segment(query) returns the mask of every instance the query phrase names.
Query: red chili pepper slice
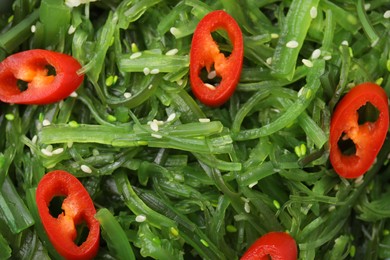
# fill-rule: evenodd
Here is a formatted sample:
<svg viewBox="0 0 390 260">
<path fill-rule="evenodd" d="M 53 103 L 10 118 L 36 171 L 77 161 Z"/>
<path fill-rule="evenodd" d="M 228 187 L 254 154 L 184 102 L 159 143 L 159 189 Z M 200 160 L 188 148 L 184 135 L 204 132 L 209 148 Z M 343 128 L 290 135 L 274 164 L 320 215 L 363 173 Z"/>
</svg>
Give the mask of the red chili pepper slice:
<svg viewBox="0 0 390 260">
<path fill-rule="evenodd" d="M 36 199 L 38 210 L 42 223 L 51 242 L 60 255 L 67 259 L 91 259 L 96 255 L 99 247 L 100 233 L 100 224 L 95 218 L 96 211 L 91 198 L 81 182 L 71 174 L 65 171 L 56 170 L 46 174 L 41 180 L 38 185 L 36 193 Z M 56 196 L 65 196 L 62 205 L 63 212 L 56 217 L 52 216 L 49 209 L 50 203 Z M 86 223 L 89 230 L 86 240 L 79 246 L 74 242 L 77 236 L 76 225 Z"/>
<path fill-rule="evenodd" d="M 71 56 L 65 54 L 47 50 L 37 49 L 20 52 L 9 56 L 0 63 L 0 100 L 7 103 L 24 104 L 36 104 L 40 105 L 57 102 L 67 97 L 80 86 L 84 78 L 83 74 L 78 76 L 77 72 L 81 67 L 78 61 Z"/>
<path fill-rule="evenodd" d="M 388 98 L 385 91 L 379 86 L 373 83 L 362 83 L 349 91 L 341 100 L 338 104 L 331 118 L 330 131 L 330 161 L 335 171 L 341 176 L 345 178 L 356 178 L 364 174 L 370 167 L 373 163 L 385 140 L 389 125 Z M 358 110 L 369 103 L 371 103 L 379 113 L 375 121 L 360 122 Z M 354 148 L 350 154 L 343 152 L 340 146 L 340 141 L 348 141 L 353 142 Z"/>
<path fill-rule="evenodd" d="M 296 260 L 298 255 L 297 250 L 297 246 L 295 240 L 288 233 L 282 232 L 269 232 L 258 239 L 251 245 L 241 258 L 241 260 L 265 260 L 269 259 L 288 260 Z"/>
<path fill-rule="evenodd" d="M 193 35 L 190 53 L 190 79 L 193 93 L 201 102 L 209 106 L 219 106 L 226 102 L 234 92 L 239 80 L 242 68 L 244 50 L 242 33 L 240 28 L 236 21 L 228 14 L 220 9 L 209 13 L 198 24 Z M 231 54 L 227 57 L 221 52 L 217 44 L 212 37 L 211 33 L 219 29 L 226 30 L 233 46 Z M 201 70 L 205 68 L 209 73 L 213 65 L 217 76 L 221 77 L 221 81 L 218 86 L 213 86 L 209 84 L 205 84 L 200 77 Z"/>
</svg>

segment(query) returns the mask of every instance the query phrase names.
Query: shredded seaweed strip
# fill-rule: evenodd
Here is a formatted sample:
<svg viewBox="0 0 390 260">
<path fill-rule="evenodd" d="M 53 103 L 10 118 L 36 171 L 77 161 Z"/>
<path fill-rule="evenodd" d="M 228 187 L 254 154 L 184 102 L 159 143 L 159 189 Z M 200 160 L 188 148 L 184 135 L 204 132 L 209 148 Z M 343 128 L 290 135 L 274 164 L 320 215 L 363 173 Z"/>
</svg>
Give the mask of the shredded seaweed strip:
<svg viewBox="0 0 390 260">
<path fill-rule="evenodd" d="M 299 259 L 390 259 L 390 172 L 389 163 L 390 143 L 387 139 L 374 164 L 364 177 L 353 180 L 342 179 L 333 171 L 328 159 L 329 122 L 334 108 L 345 93 L 353 86 L 366 81 L 379 83 L 390 95 L 390 6 L 388 0 L 294 0 L 290 1 L 230 0 L 107 0 L 87 1 L 53 0 L 0 0 L 0 61 L 16 52 L 35 48 L 48 49 L 72 55 L 83 65 L 79 72 L 86 75 L 81 87 L 69 97 L 58 103 L 41 106 L 29 106 L 0 103 L 0 259 L 60 259 L 45 233 L 36 208 L 35 193 L 38 182 L 46 172 L 56 169 L 66 170 L 79 178 L 93 199 L 101 227 L 101 243 L 97 259 L 238 259 L 257 238 L 269 231 L 286 231 L 297 240 Z M 227 103 L 217 108 L 204 107 L 191 93 L 189 79 L 189 56 L 192 35 L 199 20 L 209 11 L 223 9 L 235 18 L 243 31 L 245 55 L 242 74 L 236 91 Z M 218 30 L 213 36 L 227 54 L 231 48 L 227 35 Z"/>
</svg>

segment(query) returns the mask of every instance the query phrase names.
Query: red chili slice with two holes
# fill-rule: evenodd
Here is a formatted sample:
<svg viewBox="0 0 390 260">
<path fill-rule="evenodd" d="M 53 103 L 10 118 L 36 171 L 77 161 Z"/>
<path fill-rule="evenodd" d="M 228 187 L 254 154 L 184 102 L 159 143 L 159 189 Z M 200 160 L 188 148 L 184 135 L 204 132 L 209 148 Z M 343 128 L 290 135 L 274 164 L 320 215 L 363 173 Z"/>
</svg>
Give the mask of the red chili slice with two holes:
<svg viewBox="0 0 390 260">
<path fill-rule="evenodd" d="M 80 86 L 84 78 L 83 74 L 78 76 L 77 72 L 81 67 L 79 62 L 71 56 L 65 54 L 47 50 L 37 49 L 20 52 L 12 55 L 3 60 L 0 64 L 0 100 L 7 103 L 24 104 L 33 104 L 42 105 L 57 102 L 67 97 Z"/>
<path fill-rule="evenodd" d="M 214 107 L 219 106 L 226 102 L 234 92 L 238 83 L 241 73 L 244 53 L 242 32 L 236 21 L 228 14 L 220 9 L 209 13 L 198 24 L 193 35 L 190 56 L 190 80 L 193 92 L 197 99 L 206 105 Z M 228 58 L 220 51 L 219 47 L 213 38 L 211 33 L 220 29 L 225 30 L 232 44 L 233 48 Z M 202 69 L 205 68 L 209 74 L 213 66 L 217 76 L 221 78 L 219 85 L 215 86 L 208 83 L 204 83 L 200 76 Z"/>
<path fill-rule="evenodd" d="M 292 236 L 287 233 L 283 232 L 269 232 L 258 239 L 251 245 L 241 258 L 241 260 L 265 260 L 269 259 L 290 260 L 296 260 L 298 255 L 296 242 Z"/>
<path fill-rule="evenodd" d="M 67 259 L 92 259 L 97 253 L 99 248 L 100 232 L 100 224 L 95 218 L 96 210 L 92 200 L 88 193 L 80 181 L 71 174 L 65 171 L 57 170 L 48 173 L 42 178 L 38 185 L 36 193 L 36 201 L 39 213 L 42 223 L 51 242 L 60 255 Z M 89 230 L 86 239 L 79 246 L 75 241 L 77 237 L 77 226 L 85 223 Z M 50 204 L 53 203 L 53 199 L 64 197 L 61 207 L 62 211 L 58 216 L 51 216 L 55 213 L 50 213 Z"/>
<path fill-rule="evenodd" d="M 388 98 L 383 88 L 373 83 L 362 83 L 349 91 L 341 100 L 338 104 L 331 118 L 330 133 L 330 161 L 336 173 L 345 178 L 356 178 L 362 175 L 369 170 L 381 148 L 387 135 L 389 124 Z"/>
</svg>

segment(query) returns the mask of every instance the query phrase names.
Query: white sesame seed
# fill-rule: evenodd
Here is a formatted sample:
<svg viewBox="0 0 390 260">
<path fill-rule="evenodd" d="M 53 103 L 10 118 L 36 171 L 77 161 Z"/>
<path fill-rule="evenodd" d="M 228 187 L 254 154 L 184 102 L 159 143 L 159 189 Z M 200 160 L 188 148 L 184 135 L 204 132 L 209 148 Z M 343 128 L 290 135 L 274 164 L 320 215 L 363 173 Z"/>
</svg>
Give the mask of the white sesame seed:
<svg viewBox="0 0 390 260">
<path fill-rule="evenodd" d="M 90 1 L 92 0 L 85 1 L 87 0 L 65 0 L 65 5 L 69 7 L 70 8 L 76 7 L 82 4 L 84 4 L 88 2 L 92 2 L 94 0 Z"/>
<path fill-rule="evenodd" d="M 249 202 L 249 199 L 244 197 L 240 197 L 242 201 L 243 201 L 247 203 Z"/>
<path fill-rule="evenodd" d="M 252 188 L 259 183 L 258 182 L 257 180 L 256 182 L 254 182 L 248 185 L 249 188 Z"/>
<path fill-rule="evenodd" d="M 70 35 L 74 33 L 76 29 L 77 28 L 72 25 L 71 24 L 68 30 L 68 34 Z"/>
<path fill-rule="evenodd" d="M 246 202 L 244 204 L 244 209 L 246 213 L 250 213 L 251 209 L 249 204 L 250 203 Z"/>
<path fill-rule="evenodd" d="M 132 54 L 131 53 L 130 59 L 135 59 L 141 56 L 143 54 L 140 52 L 136 52 Z"/>
<path fill-rule="evenodd" d="M 355 186 L 359 186 L 364 182 L 363 175 L 359 176 L 358 178 L 356 178 L 354 182 L 355 182 Z"/>
<path fill-rule="evenodd" d="M 370 3 L 366 3 L 365 5 L 364 3 L 364 7 L 365 11 L 369 10 L 371 6 L 371 4 Z"/>
<path fill-rule="evenodd" d="M 48 149 L 42 148 L 41 151 L 44 155 L 48 156 L 52 156 L 53 155 L 52 152 L 47 150 Z"/>
<path fill-rule="evenodd" d="M 157 132 L 159 129 L 159 127 L 156 121 L 154 120 L 150 123 L 150 127 L 152 131 Z"/>
<path fill-rule="evenodd" d="M 269 65 L 273 64 L 272 63 L 272 59 L 273 61 L 272 57 L 268 57 L 266 60 L 266 63 Z"/>
<path fill-rule="evenodd" d="M 177 48 L 173 48 L 175 49 L 172 49 L 166 52 L 167 57 L 168 56 L 172 56 L 177 54 L 178 53 L 178 49 Z"/>
<path fill-rule="evenodd" d="M 180 79 L 176 81 L 179 86 L 180 86 L 185 82 L 181 79 Z"/>
<path fill-rule="evenodd" d="M 126 98 L 129 98 L 133 95 L 129 92 L 126 92 L 122 95 Z"/>
<path fill-rule="evenodd" d="M 331 55 L 327 55 L 322 58 L 325 60 L 329 60 L 333 57 Z"/>
<path fill-rule="evenodd" d="M 208 83 L 204 83 L 204 85 L 208 88 L 212 90 L 215 90 L 217 88 L 215 86 Z"/>
<path fill-rule="evenodd" d="M 287 48 L 296 48 L 300 45 L 299 44 L 297 41 L 293 40 L 292 40 L 286 43 L 286 45 Z"/>
<path fill-rule="evenodd" d="M 331 212 L 335 210 L 337 208 L 333 205 L 331 206 L 329 206 L 328 211 Z"/>
<path fill-rule="evenodd" d="M 164 121 L 153 119 L 155 120 L 152 120 L 156 122 L 158 126 L 160 126 L 164 124 Z"/>
<path fill-rule="evenodd" d="M 146 220 L 146 216 L 144 215 L 137 215 L 135 219 L 137 223 L 138 222 L 140 223 L 143 222 Z"/>
<path fill-rule="evenodd" d="M 310 15 L 312 19 L 315 19 L 317 16 L 317 9 L 314 5 L 313 7 L 311 7 L 310 11 Z"/>
<path fill-rule="evenodd" d="M 92 170 L 89 166 L 85 165 L 81 165 L 80 168 L 82 171 L 89 174 L 92 173 Z"/>
<path fill-rule="evenodd" d="M 340 45 L 349 46 L 349 44 L 347 40 L 344 40 L 340 43 L 342 44 Z"/>
<path fill-rule="evenodd" d="M 214 79 L 217 75 L 216 71 L 214 70 L 213 70 L 209 72 L 207 76 L 208 79 Z"/>
<path fill-rule="evenodd" d="M 319 49 L 315 49 L 312 54 L 311 57 L 313 59 L 318 59 L 319 58 L 321 54 L 321 50 Z"/>
<path fill-rule="evenodd" d="M 58 148 L 52 151 L 53 156 L 54 155 L 57 155 L 63 153 L 64 149 L 62 148 Z"/>
<path fill-rule="evenodd" d="M 171 34 L 173 34 L 175 36 L 179 34 L 180 32 L 180 30 L 175 27 L 171 27 L 170 30 Z"/>
<path fill-rule="evenodd" d="M 48 119 L 44 119 L 42 123 L 42 126 L 49 126 L 51 123 Z"/>
<path fill-rule="evenodd" d="M 76 93 L 75 91 L 71 93 L 70 96 L 71 97 L 75 98 L 78 97 L 77 91 Z"/>
<path fill-rule="evenodd" d="M 379 38 L 377 38 L 373 43 L 372 41 L 371 47 L 375 47 L 379 41 Z"/>
<path fill-rule="evenodd" d="M 160 72 L 159 69 L 155 68 L 157 69 L 152 69 L 150 72 L 150 74 L 158 74 Z"/>
<path fill-rule="evenodd" d="M 385 11 L 385 12 L 383 16 L 385 19 L 389 19 L 390 17 L 390 10 L 389 10 Z"/>
<path fill-rule="evenodd" d="M 37 142 L 38 136 L 36 135 L 34 135 L 31 140 L 33 144 L 36 144 Z"/>
<path fill-rule="evenodd" d="M 210 119 L 208 118 L 200 118 L 198 119 L 200 123 L 206 123 L 210 122 Z"/>
<path fill-rule="evenodd" d="M 271 33 L 271 39 L 275 39 L 279 38 L 279 34 L 275 33 Z"/>
<path fill-rule="evenodd" d="M 376 156 L 374 160 L 374 161 L 370 168 L 370 169 L 376 164 L 378 159 L 377 158 Z"/>
<path fill-rule="evenodd" d="M 172 113 L 168 116 L 167 121 L 168 122 L 170 122 L 174 120 L 176 116 L 176 113 Z"/>
<path fill-rule="evenodd" d="M 313 67 L 313 64 L 310 60 L 306 59 L 302 59 L 302 63 L 306 66 L 310 68 Z"/>
<path fill-rule="evenodd" d="M 143 69 L 143 73 L 146 75 L 148 75 L 150 73 L 150 69 L 146 67 Z"/>
<path fill-rule="evenodd" d="M 35 33 L 36 31 L 36 25 L 32 25 L 30 29 L 32 33 Z"/>
<path fill-rule="evenodd" d="M 152 89 L 153 87 L 153 85 L 151 83 L 148 87 L 148 89 Z"/>
<path fill-rule="evenodd" d="M 151 136 L 155 138 L 160 139 L 162 138 L 162 135 L 154 133 L 151 133 Z"/>
<path fill-rule="evenodd" d="M 300 97 L 302 95 L 305 90 L 305 88 L 303 87 L 298 91 L 297 96 Z"/>
</svg>

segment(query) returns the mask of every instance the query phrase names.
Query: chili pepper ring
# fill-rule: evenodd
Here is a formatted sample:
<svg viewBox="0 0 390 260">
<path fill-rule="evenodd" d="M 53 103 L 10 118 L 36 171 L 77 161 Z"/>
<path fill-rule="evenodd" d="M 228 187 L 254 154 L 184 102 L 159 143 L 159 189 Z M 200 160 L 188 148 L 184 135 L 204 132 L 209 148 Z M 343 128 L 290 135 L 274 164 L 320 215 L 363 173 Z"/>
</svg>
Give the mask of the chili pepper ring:
<svg viewBox="0 0 390 260">
<path fill-rule="evenodd" d="M 69 55 L 53 51 L 38 49 L 34 49 L 21 52 L 11 55 L 5 59 L 0 64 L 0 100 L 7 103 L 24 104 L 47 104 L 57 102 L 67 97 L 80 86 L 84 78 L 83 74 L 78 76 L 77 71 L 82 67 L 76 59 Z"/>
<path fill-rule="evenodd" d="M 209 13 L 201 20 L 195 30 L 192 40 L 190 55 L 190 78 L 192 90 L 195 96 L 203 103 L 209 106 L 219 106 L 226 102 L 234 92 L 240 77 L 242 67 L 244 50 L 242 33 L 240 28 L 236 21 L 228 14 L 224 11 L 218 10 Z M 231 53 L 228 57 L 221 53 L 219 47 L 212 37 L 211 33 L 219 29 L 226 30 L 233 46 Z M 200 77 L 201 70 L 205 67 L 209 74 L 213 65 L 217 76 L 221 77 L 221 81 L 217 87 L 207 83 L 204 83 Z"/>
<path fill-rule="evenodd" d="M 36 193 L 36 200 L 39 213 L 42 223 L 51 242 L 58 253 L 67 259 L 91 259 L 96 255 L 99 247 L 100 233 L 100 224 L 95 218 L 96 211 L 91 198 L 86 190 L 80 181 L 70 173 L 60 170 L 56 170 L 46 174 L 41 180 L 38 185 Z M 57 217 L 53 217 L 50 211 L 49 206 L 54 197 L 65 196 L 62 205 L 62 212 Z M 85 222 L 89 230 L 87 238 L 81 245 L 77 245 L 75 241 L 77 234 L 76 226 Z"/>
<path fill-rule="evenodd" d="M 274 231 L 265 234 L 258 239 L 249 247 L 240 260 L 270 259 L 289 260 L 296 260 L 298 253 L 297 246 L 294 238 L 289 234 L 285 232 L 280 232 Z"/>
<path fill-rule="evenodd" d="M 359 85 L 351 89 L 342 99 L 338 104 L 332 116 L 330 128 L 330 161 L 335 171 L 341 176 L 347 178 L 356 178 L 364 174 L 372 165 L 385 140 L 388 131 L 389 123 L 388 98 L 385 91 L 379 86 L 373 83 L 366 82 Z M 370 121 L 360 122 L 358 110 L 369 103 L 372 104 L 378 112 L 377 119 Z M 340 147 L 340 141 L 349 141 L 353 142 L 354 150 L 347 155 Z"/>
</svg>

